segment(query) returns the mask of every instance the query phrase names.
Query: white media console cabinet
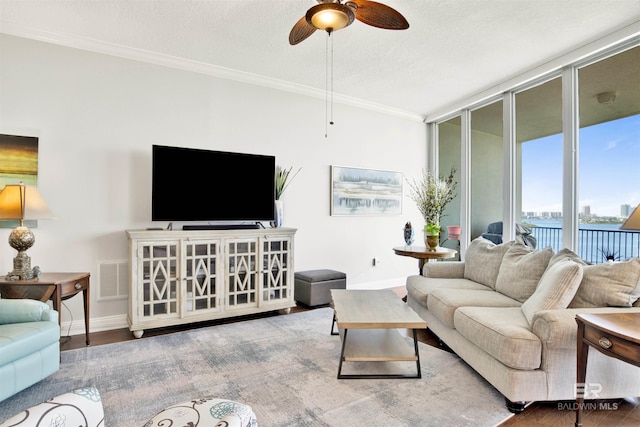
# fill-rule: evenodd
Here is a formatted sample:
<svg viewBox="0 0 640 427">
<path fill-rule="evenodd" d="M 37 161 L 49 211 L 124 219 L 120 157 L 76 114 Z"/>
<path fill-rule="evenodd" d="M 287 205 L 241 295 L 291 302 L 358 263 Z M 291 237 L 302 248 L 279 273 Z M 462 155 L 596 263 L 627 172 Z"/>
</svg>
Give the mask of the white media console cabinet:
<svg viewBox="0 0 640 427">
<path fill-rule="evenodd" d="M 141 337 L 146 329 L 170 326 L 270 311 L 283 310 L 288 311 L 295 306 L 294 294 L 294 237 L 296 230 L 291 228 L 269 228 L 265 229 L 218 230 L 128 230 L 129 254 L 129 301 L 128 318 L 129 328 L 137 339 Z"/>
</svg>

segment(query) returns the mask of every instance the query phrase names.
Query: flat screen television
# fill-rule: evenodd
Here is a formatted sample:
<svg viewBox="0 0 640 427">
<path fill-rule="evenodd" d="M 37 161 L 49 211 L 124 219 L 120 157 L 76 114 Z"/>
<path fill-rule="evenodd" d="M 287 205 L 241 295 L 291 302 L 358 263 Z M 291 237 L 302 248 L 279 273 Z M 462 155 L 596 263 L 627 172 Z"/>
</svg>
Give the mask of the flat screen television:
<svg viewBox="0 0 640 427">
<path fill-rule="evenodd" d="M 274 217 L 275 183 L 275 157 L 271 156 L 188 148 L 153 145 L 152 150 L 152 221 L 255 221 L 272 221 Z"/>
</svg>

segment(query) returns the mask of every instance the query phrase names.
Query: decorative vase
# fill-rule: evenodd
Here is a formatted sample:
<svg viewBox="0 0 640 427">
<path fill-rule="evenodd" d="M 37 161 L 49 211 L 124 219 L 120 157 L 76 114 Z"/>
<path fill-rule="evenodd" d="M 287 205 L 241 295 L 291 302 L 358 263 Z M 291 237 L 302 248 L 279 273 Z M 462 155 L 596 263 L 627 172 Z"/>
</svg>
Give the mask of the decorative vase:
<svg viewBox="0 0 640 427">
<path fill-rule="evenodd" d="M 271 226 L 275 228 L 277 227 L 281 227 L 283 223 L 283 202 L 280 200 L 275 200 L 274 205 L 274 221 L 271 222 Z"/>
<path fill-rule="evenodd" d="M 428 222 L 424 229 L 425 235 L 425 245 L 428 251 L 436 251 L 440 241 L 440 236 L 441 228 L 437 222 Z"/>
<path fill-rule="evenodd" d="M 427 234 L 425 238 L 425 246 L 427 246 L 427 250 L 433 252 L 437 251 L 437 248 L 439 244 L 439 235 L 435 235 Z"/>
<path fill-rule="evenodd" d="M 414 231 L 412 227 L 411 222 L 407 222 L 405 225 L 404 230 L 404 239 L 407 246 L 411 246 L 414 241 L 415 235 Z"/>
</svg>

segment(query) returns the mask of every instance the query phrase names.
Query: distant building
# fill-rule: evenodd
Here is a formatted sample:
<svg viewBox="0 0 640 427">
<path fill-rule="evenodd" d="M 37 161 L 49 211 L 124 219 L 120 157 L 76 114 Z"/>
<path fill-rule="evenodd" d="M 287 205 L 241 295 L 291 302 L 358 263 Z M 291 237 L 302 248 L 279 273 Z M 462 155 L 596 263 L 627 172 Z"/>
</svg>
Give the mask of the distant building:
<svg viewBox="0 0 640 427">
<path fill-rule="evenodd" d="M 633 208 L 631 205 L 627 204 L 623 204 L 620 208 L 620 216 L 623 217 L 629 217 L 631 214 L 633 210 Z"/>
<path fill-rule="evenodd" d="M 590 205 L 585 205 L 582 210 L 583 215 L 586 217 L 592 216 L 591 215 L 591 209 Z"/>
</svg>

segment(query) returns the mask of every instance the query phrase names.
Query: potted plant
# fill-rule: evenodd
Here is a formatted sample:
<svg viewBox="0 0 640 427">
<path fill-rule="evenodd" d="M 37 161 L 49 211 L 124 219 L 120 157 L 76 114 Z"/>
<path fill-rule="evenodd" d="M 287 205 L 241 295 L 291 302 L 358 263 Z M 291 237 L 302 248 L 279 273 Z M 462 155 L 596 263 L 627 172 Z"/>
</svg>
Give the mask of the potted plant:
<svg viewBox="0 0 640 427">
<path fill-rule="evenodd" d="M 417 206 L 425 221 L 425 245 L 431 250 L 435 251 L 439 243 L 439 237 L 441 229 L 440 225 L 440 220 L 444 214 L 444 210 L 448 203 L 452 201 L 456 196 L 457 181 L 454 180 L 455 168 L 452 167 L 449 175 L 446 179 L 441 177 L 436 178 L 430 173 L 424 171 L 420 180 L 407 180 L 411 190 L 410 196 Z"/>
<path fill-rule="evenodd" d="M 301 169 L 300 167 L 290 178 L 292 167 L 286 169 L 276 165 L 275 172 L 275 202 L 274 221 L 271 223 L 272 227 L 279 227 L 282 225 L 283 217 L 283 204 L 280 199 L 283 193 L 293 179 L 298 174 Z"/>
</svg>

